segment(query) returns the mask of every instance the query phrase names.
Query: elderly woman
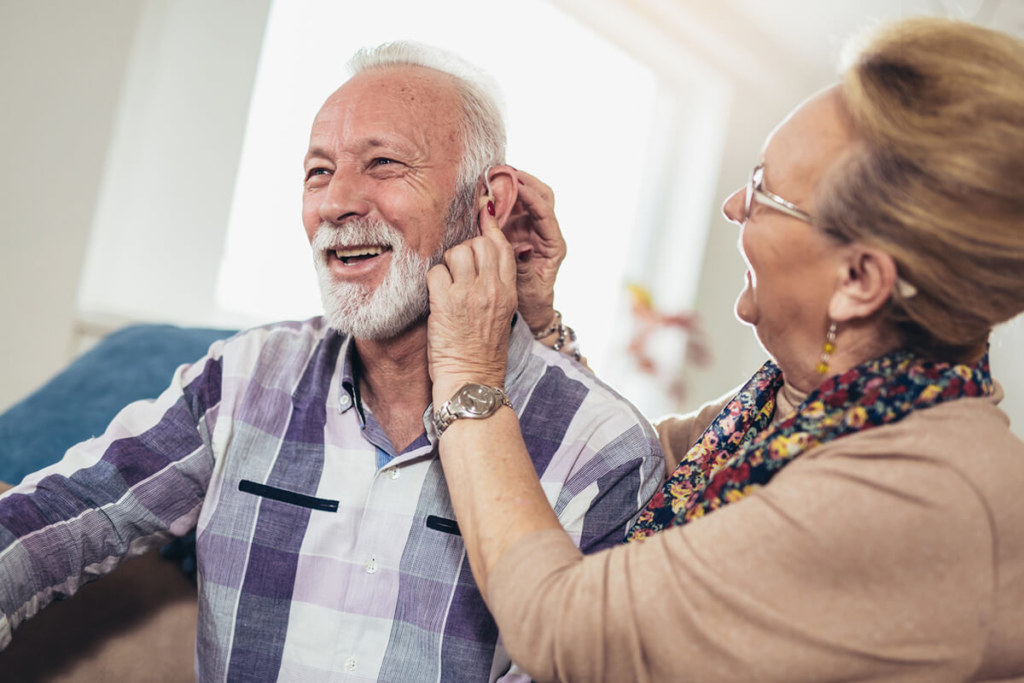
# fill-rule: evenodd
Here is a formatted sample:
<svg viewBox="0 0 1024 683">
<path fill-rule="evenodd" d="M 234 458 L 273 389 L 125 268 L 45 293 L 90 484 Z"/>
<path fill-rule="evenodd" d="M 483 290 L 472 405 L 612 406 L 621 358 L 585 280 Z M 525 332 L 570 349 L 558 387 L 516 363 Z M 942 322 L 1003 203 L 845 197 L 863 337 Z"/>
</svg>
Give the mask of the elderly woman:
<svg viewBox="0 0 1024 683">
<path fill-rule="evenodd" d="M 441 457 L 472 568 L 513 659 L 538 680 L 640 681 L 994 680 L 1024 674 L 1024 442 L 1012 435 L 986 357 L 991 328 L 1024 309 L 1024 45 L 1005 35 L 953 21 L 913 20 L 890 26 L 864 47 L 838 84 L 804 102 L 770 135 L 748 184 L 729 197 L 723 211 L 740 229 L 739 245 L 749 270 L 735 311 L 773 357 L 738 392 L 691 415 L 667 418 L 658 425 L 670 466 L 665 486 L 642 512 L 625 545 L 584 558 L 558 526 L 525 453 L 513 409 L 483 409 L 486 419 L 456 419 L 440 436 Z M 467 383 L 502 385 L 508 325 L 516 307 L 516 257 L 487 209 L 481 212 L 482 236 L 449 252 L 431 274 L 430 348 L 435 406 L 441 406 Z M 549 204 L 529 178 L 520 195 L 535 213 L 535 242 L 517 247 L 528 267 L 532 248 L 542 270 L 560 260 Z M 551 298 L 535 281 L 519 293 L 529 321 L 545 329 Z"/>
</svg>

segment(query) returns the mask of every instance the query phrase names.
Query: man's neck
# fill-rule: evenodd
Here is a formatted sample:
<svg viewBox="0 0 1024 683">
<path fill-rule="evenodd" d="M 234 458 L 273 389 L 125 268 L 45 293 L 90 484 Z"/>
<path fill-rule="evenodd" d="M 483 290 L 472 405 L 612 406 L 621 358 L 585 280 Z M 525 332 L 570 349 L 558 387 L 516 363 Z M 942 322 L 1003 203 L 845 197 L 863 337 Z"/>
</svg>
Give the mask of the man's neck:
<svg viewBox="0 0 1024 683">
<path fill-rule="evenodd" d="M 383 340 L 354 339 L 361 367 L 359 386 L 362 401 L 370 408 L 397 452 L 401 452 L 423 432 L 422 416 L 431 399 L 431 384 L 428 373 L 426 323 L 421 321 L 394 338 Z"/>
</svg>

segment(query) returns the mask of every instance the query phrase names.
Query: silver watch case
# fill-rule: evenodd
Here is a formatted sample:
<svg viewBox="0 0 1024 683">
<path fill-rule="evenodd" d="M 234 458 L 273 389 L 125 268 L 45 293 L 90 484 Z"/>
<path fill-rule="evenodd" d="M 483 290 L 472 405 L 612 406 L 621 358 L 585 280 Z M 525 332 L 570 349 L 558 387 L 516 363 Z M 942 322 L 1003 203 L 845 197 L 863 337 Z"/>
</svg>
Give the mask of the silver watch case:
<svg viewBox="0 0 1024 683">
<path fill-rule="evenodd" d="M 447 401 L 438 409 L 433 414 L 434 427 L 438 436 L 458 418 L 480 419 L 488 417 L 496 412 L 501 405 L 513 407 L 506 393 L 500 388 L 474 383 L 468 383 L 459 389 L 451 399 Z"/>
</svg>

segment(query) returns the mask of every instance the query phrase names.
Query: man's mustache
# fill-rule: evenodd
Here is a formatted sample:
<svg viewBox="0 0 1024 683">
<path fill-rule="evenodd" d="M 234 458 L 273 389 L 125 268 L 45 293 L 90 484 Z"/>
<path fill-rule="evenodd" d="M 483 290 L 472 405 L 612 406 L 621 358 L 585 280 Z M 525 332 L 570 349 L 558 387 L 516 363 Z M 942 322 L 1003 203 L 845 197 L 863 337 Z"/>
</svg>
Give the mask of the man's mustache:
<svg viewBox="0 0 1024 683">
<path fill-rule="evenodd" d="M 378 245 L 390 248 L 397 252 L 404 244 L 403 234 L 385 221 L 375 218 L 356 218 L 348 220 L 342 225 L 335 224 L 328 221 L 322 221 L 318 227 L 311 244 L 314 251 L 325 251 L 344 246 Z"/>
</svg>

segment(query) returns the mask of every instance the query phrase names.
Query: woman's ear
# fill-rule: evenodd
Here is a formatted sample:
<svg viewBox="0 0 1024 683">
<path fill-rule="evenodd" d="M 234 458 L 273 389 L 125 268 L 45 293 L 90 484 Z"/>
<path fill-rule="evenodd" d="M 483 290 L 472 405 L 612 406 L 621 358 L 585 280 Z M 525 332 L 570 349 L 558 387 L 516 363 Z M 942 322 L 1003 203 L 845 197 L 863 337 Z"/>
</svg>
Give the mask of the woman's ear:
<svg viewBox="0 0 1024 683">
<path fill-rule="evenodd" d="M 518 197 L 518 182 L 514 169 L 506 165 L 497 165 L 488 168 L 485 172 L 486 182 L 482 179 L 478 190 L 479 196 L 489 195 L 495 206 L 495 215 L 499 228 L 503 228 L 507 222 Z"/>
<path fill-rule="evenodd" d="M 896 285 L 898 277 L 895 261 L 889 254 L 877 248 L 856 244 L 846 246 L 844 256 L 840 262 L 840 271 L 836 288 L 829 305 L 829 317 L 838 323 L 859 319 L 866 319 L 872 316 L 883 307 L 890 298 Z"/>
</svg>

